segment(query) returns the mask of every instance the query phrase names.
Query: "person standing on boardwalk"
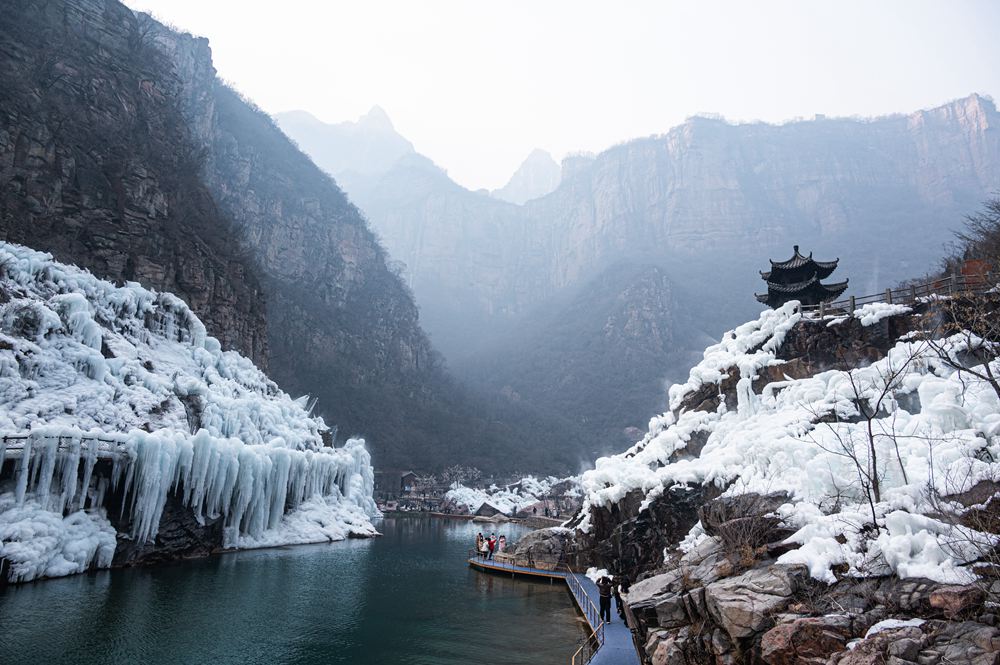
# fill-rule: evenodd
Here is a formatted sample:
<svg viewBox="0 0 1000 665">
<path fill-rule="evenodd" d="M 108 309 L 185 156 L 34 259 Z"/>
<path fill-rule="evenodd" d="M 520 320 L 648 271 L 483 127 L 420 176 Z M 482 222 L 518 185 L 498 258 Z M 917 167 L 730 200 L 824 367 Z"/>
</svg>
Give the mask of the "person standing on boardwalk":
<svg viewBox="0 0 1000 665">
<path fill-rule="evenodd" d="M 496 540 L 495 535 L 491 533 L 488 542 L 488 558 L 493 559 L 496 546 Z"/>
<path fill-rule="evenodd" d="M 600 610 L 600 617 L 603 622 L 607 623 L 611 623 L 611 601 L 613 585 L 612 581 L 607 575 L 603 575 L 595 582 L 599 592 Z"/>
<path fill-rule="evenodd" d="M 627 582 L 623 582 L 623 577 L 619 575 L 614 577 L 613 582 L 613 594 L 617 613 L 622 620 L 625 620 L 625 613 L 623 600 L 621 594 L 623 588 L 627 588 Z"/>
<path fill-rule="evenodd" d="M 481 532 L 476 536 L 476 543 L 475 548 L 477 555 L 481 554 L 483 549 L 483 544 L 484 538 Z"/>
</svg>

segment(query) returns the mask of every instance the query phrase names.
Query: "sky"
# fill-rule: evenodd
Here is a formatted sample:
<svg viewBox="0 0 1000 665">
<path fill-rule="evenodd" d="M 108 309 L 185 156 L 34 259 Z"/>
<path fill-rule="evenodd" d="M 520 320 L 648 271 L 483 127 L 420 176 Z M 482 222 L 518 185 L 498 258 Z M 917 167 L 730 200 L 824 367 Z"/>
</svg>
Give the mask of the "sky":
<svg viewBox="0 0 1000 665">
<path fill-rule="evenodd" d="M 597 152 L 625 140 L 665 132 L 694 114 L 719 114 L 730 120 L 779 122 L 821 114 L 832 116 L 873 116 L 929 108 L 973 92 L 1000 97 L 1000 3 L 993 0 L 849 0 L 669 1 L 514 0 L 487 2 L 471 0 L 125 0 L 127 5 L 210 40 L 218 74 L 272 113 L 302 108 L 328 123 L 355 119 L 376 104 L 385 109 L 399 132 L 469 189 L 501 187 L 533 148 L 547 149 L 557 160 L 574 151 Z"/>
</svg>

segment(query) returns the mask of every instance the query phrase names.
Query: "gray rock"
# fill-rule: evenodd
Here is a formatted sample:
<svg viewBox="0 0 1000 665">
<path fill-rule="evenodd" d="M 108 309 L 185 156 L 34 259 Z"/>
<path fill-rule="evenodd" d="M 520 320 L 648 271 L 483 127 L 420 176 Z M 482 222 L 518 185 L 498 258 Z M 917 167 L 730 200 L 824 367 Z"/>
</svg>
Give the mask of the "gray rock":
<svg viewBox="0 0 1000 665">
<path fill-rule="evenodd" d="M 707 586 L 705 590 L 706 603 L 709 613 L 727 632 L 733 641 L 749 637 L 770 627 L 773 614 L 786 608 L 796 588 L 796 576 L 783 566 L 773 566 L 766 569 L 754 569 L 737 576 L 719 580 Z"/>
<path fill-rule="evenodd" d="M 554 570 L 561 564 L 566 563 L 566 554 L 573 539 L 573 530 L 562 527 L 551 527 L 530 532 L 521 538 L 515 546 L 514 553 L 516 559 L 526 561 L 537 568 L 545 570 Z"/>
</svg>

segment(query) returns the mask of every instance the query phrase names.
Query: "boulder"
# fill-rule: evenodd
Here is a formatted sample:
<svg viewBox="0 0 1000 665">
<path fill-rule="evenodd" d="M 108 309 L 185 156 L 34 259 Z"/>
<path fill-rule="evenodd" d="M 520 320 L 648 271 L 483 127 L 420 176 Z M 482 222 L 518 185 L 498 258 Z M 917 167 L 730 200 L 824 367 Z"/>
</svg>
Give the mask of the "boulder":
<svg viewBox="0 0 1000 665">
<path fill-rule="evenodd" d="M 974 622 L 929 621 L 919 627 L 907 627 L 882 631 L 857 643 L 853 649 L 836 655 L 829 660 L 831 665 L 904 665 L 910 663 L 922 665 L 947 665 L 960 663 L 964 665 L 1000 665 L 1000 629 Z"/>
<path fill-rule="evenodd" d="M 765 569 L 753 569 L 737 576 L 721 579 L 705 587 L 705 596 L 707 608 L 713 619 L 725 629 L 734 642 L 749 637 L 770 627 L 772 623 L 772 615 L 784 609 L 791 601 L 791 597 L 800 583 L 799 578 L 804 572 L 795 567 L 773 566 Z"/>
<path fill-rule="evenodd" d="M 566 562 L 567 553 L 573 541 L 573 530 L 562 527 L 550 527 L 530 532 L 521 538 L 515 546 L 514 553 L 516 560 L 529 562 L 533 567 L 545 570 L 554 570 L 561 564 Z"/>
<path fill-rule="evenodd" d="M 769 665 L 823 665 L 831 655 L 843 650 L 851 636 L 851 619 L 845 615 L 826 615 L 828 616 L 796 618 L 792 621 L 781 623 L 764 634 L 761 641 L 761 658 Z"/>
<path fill-rule="evenodd" d="M 947 618 L 953 618 L 961 614 L 968 615 L 981 609 L 984 604 L 986 595 L 983 590 L 973 585 L 966 585 L 962 586 L 941 586 L 930 593 L 929 603 L 931 607 L 942 611 Z"/>
<path fill-rule="evenodd" d="M 888 654 L 889 647 L 893 644 L 907 640 L 907 649 L 912 650 L 909 642 L 915 642 L 921 649 L 923 642 L 923 634 L 921 628 L 911 626 L 896 629 L 886 630 L 857 642 L 853 648 L 836 654 L 829 659 L 830 665 L 886 665 L 889 658 L 895 658 L 901 660 L 900 656 Z"/>
<path fill-rule="evenodd" d="M 943 664 L 958 663 L 969 665 L 1000 665 L 1000 629 L 970 621 L 968 622 L 934 622 L 930 641 L 920 652 L 916 660 L 920 663 L 939 663 Z"/>
</svg>

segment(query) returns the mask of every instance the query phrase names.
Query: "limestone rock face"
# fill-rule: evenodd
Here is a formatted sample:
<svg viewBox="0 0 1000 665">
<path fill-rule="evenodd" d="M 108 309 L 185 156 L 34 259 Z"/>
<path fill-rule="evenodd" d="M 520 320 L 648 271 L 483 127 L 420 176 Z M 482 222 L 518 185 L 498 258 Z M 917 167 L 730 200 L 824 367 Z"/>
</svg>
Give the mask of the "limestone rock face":
<svg viewBox="0 0 1000 665">
<path fill-rule="evenodd" d="M 716 119 L 694 118 L 662 135 L 629 141 L 592 157 L 569 159 L 557 190 L 520 207 L 460 188 L 431 164 L 404 161 L 361 187 L 347 189 L 380 232 L 393 256 L 404 262 L 435 338 L 444 333 L 434 323 L 453 319 L 455 307 L 483 320 L 483 329 L 529 309 L 563 288 L 579 284 L 622 258 L 659 257 L 665 266 L 682 261 L 685 272 L 695 272 L 740 295 L 735 304 L 749 297 L 746 284 L 769 253 L 786 254 L 794 240 L 840 258 L 844 276 L 879 275 L 879 284 L 855 284 L 871 294 L 937 260 L 940 245 L 968 212 L 977 208 L 1000 180 L 1000 116 L 991 100 L 972 95 L 934 109 L 864 121 L 827 118 L 776 125 L 759 124 L 732 125 Z M 856 241 L 874 234 L 892 234 L 898 243 L 894 258 Z M 754 259 L 738 270 L 724 270 L 718 255 L 750 255 Z"/>
<path fill-rule="evenodd" d="M 748 571 L 740 575 L 723 579 L 708 585 L 705 589 L 705 594 L 708 610 L 719 624 L 725 629 L 732 640 L 736 641 L 762 631 L 772 619 L 772 615 L 786 607 L 796 587 L 795 577 L 784 567 L 774 566 L 768 569 L 757 569 Z"/>
<path fill-rule="evenodd" d="M 201 142 L 176 102 L 188 85 L 129 9 L 119 3 L 94 0 L 68 0 L 64 2 L 15 2 L 4 9 L 0 40 L 5 45 L 0 60 L 0 238 L 53 253 L 56 259 L 86 267 L 97 275 L 117 282 L 132 281 L 182 296 L 225 347 L 237 349 L 262 366 L 268 362 L 264 301 L 257 268 L 229 219 L 216 204 L 208 187 L 199 179 Z"/>
<path fill-rule="evenodd" d="M 113 0 L 17 0 L 4 7 L 0 43 L 0 238 L 54 253 L 57 259 L 86 267 L 101 277 L 174 292 L 187 301 L 225 348 L 236 348 L 268 370 L 287 392 L 318 398 L 317 412 L 348 432 L 367 436 L 379 465 L 398 466 L 432 462 L 440 441 L 460 438 L 434 428 L 455 427 L 472 413 L 451 383 L 419 324 L 416 304 L 366 222 L 333 181 L 293 145 L 270 118 L 217 79 L 208 40 L 175 32 Z M 381 123 L 376 112 L 368 124 Z"/>
<path fill-rule="evenodd" d="M 852 634 L 851 619 L 845 615 L 830 615 L 819 617 L 806 617 L 778 625 L 764 634 L 761 643 L 761 657 L 769 665 L 824 665 L 831 655 L 845 649 L 846 645 Z"/>
<path fill-rule="evenodd" d="M 534 567 L 544 570 L 555 570 L 559 564 L 567 562 L 566 556 L 573 539 L 573 530 L 561 527 L 551 527 L 530 532 L 521 538 L 517 543 L 514 550 L 514 554 L 518 561 L 529 560 L 534 562 Z"/>
</svg>

